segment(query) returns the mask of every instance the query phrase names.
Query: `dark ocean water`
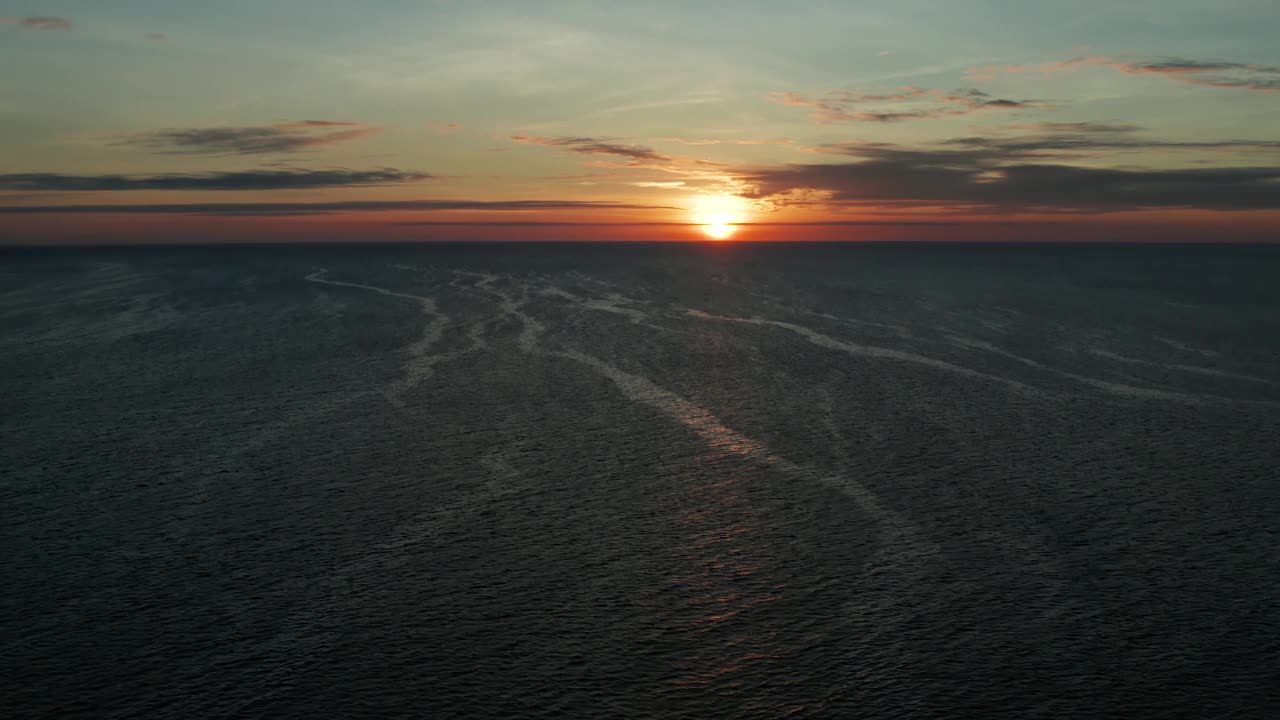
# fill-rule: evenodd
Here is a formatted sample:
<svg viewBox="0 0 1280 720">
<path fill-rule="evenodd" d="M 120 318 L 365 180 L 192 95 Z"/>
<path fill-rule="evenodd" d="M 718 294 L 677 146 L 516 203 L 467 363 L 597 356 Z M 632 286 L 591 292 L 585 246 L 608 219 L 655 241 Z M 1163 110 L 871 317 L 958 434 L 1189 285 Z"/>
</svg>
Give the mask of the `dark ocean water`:
<svg viewBox="0 0 1280 720">
<path fill-rule="evenodd" d="M 1280 247 L 544 246 L 311 247 L 11 252 L 0 255 L 0 493 L 3 500 L 0 717 L 109 718 L 1277 718 L 1280 702 Z"/>
</svg>

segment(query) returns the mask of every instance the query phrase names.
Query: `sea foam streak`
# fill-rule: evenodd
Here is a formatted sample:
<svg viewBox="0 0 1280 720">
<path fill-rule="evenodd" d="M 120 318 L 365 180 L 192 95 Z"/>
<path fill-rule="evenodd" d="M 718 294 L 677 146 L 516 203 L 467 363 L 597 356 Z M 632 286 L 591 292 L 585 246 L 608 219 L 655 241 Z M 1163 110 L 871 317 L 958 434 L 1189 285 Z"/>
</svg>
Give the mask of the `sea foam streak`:
<svg viewBox="0 0 1280 720">
<path fill-rule="evenodd" d="M 698 310 L 686 310 L 689 316 L 704 320 L 732 322 L 782 328 L 800 335 L 814 345 L 858 356 L 889 359 L 916 364 L 972 378 L 1004 384 L 1027 394 L 1040 395 L 1040 391 L 1018 381 L 984 373 L 937 359 L 891 348 L 852 343 L 827 336 L 807 327 L 788 322 L 755 318 L 745 318 L 715 315 Z"/>
<path fill-rule="evenodd" d="M 728 427 L 713 413 L 639 375 L 623 371 L 595 357 L 575 350 L 555 354 L 584 365 L 612 382 L 628 399 L 654 408 L 692 430 L 712 450 L 738 456 L 761 465 L 774 468 L 794 477 L 819 481 L 834 487 L 854 500 L 863 511 L 882 524 L 882 532 L 896 543 L 914 546 L 919 552 L 923 552 L 924 545 L 914 527 L 890 508 L 871 490 L 844 473 L 839 476 L 826 475 L 812 468 L 793 462 L 775 454 L 762 443 Z"/>
<path fill-rule="evenodd" d="M 388 401 L 401 410 L 406 409 L 405 396 L 408 391 L 434 375 L 434 366 L 449 357 L 444 354 L 430 354 L 431 347 L 440 340 L 449 321 L 448 316 L 440 312 L 432 298 L 389 290 L 385 288 L 357 283 L 326 279 L 327 270 L 322 269 L 305 276 L 308 281 L 334 286 L 366 290 L 386 296 L 411 300 L 419 305 L 423 314 L 429 318 L 419 338 L 405 347 L 409 357 L 405 367 L 404 377 L 394 383 L 387 396 Z"/>
<path fill-rule="evenodd" d="M 474 277 L 480 279 L 471 287 L 481 290 L 498 298 L 500 308 L 505 315 L 516 318 L 521 324 L 521 330 L 516 342 L 522 351 L 531 353 L 536 350 L 539 338 L 545 331 L 545 327 L 537 320 L 523 310 L 524 305 L 528 302 L 528 290 L 523 288 L 518 300 L 509 293 L 494 287 L 500 276 L 492 274 L 453 270 L 454 274 L 461 277 Z"/>
</svg>

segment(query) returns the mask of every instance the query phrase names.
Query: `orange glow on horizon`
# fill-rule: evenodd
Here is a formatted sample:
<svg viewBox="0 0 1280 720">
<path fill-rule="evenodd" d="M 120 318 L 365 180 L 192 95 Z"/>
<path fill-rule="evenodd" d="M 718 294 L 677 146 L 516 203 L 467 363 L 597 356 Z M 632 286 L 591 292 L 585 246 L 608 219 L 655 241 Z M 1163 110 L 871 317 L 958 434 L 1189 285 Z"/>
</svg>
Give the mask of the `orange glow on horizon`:
<svg viewBox="0 0 1280 720">
<path fill-rule="evenodd" d="M 718 217 L 710 218 L 701 227 L 702 232 L 708 236 L 711 240 L 721 241 L 729 239 L 737 231 L 738 227 L 726 218 Z"/>
<path fill-rule="evenodd" d="M 747 201 L 731 194 L 697 196 L 692 203 L 693 221 L 709 239 L 719 241 L 727 240 L 737 232 L 749 208 Z"/>
</svg>

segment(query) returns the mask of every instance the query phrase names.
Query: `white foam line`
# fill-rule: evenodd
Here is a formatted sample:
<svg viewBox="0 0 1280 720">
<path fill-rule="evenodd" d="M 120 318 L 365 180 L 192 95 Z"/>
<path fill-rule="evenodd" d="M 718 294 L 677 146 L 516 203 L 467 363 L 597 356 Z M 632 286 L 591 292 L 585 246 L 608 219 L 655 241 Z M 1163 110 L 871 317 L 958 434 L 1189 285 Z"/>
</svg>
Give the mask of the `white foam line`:
<svg viewBox="0 0 1280 720">
<path fill-rule="evenodd" d="M 488 343 L 483 334 L 488 322 L 488 318 L 475 323 L 468 329 L 467 336 L 472 343 L 471 350 L 478 351 L 488 347 Z"/>
<path fill-rule="evenodd" d="M 527 294 L 522 294 L 520 301 L 515 301 L 505 294 L 502 306 L 505 311 L 517 317 L 522 324 L 522 329 L 518 339 L 518 344 L 523 352 L 532 353 L 537 351 L 538 340 L 545 333 L 545 326 L 521 309 L 527 301 Z"/>
<path fill-rule="evenodd" d="M 1093 354 L 1120 362 L 1157 367 L 1204 375 L 1271 385 L 1277 385 L 1277 383 L 1264 378 L 1212 368 L 1178 363 L 1165 363 L 1134 358 L 1103 350 L 1088 350 Z"/>
<path fill-rule="evenodd" d="M 489 289 L 492 284 L 501 278 L 494 274 L 473 272 L 458 270 L 452 270 L 451 272 L 456 275 L 462 277 L 471 277 L 478 278 L 478 281 L 472 286 L 476 288 Z"/>
<path fill-rule="evenodd" d="M 1211 376 L 1240 380 L 1270 385 L 1276 385 L 1280 384 L 1267 379 L 1245 374 L 1197 366 L 1176 363 L 1166 366 L 1171 368 L 1183 371 Z"/>
<path fill-rule="evenodd" d="M 621 306 L 627 304 L 634 304 L 634 301 L 617 293 L 610 293 L 605 300 L 584 298 L 554 286 L 550 286 L 538 291 L 542 295 L 557 297 L 564 299 L 584 309 L 622 315 L 628 317 L 633 324 L 644 324 L 648 319 L 649 315 L 642 311 Z"/>
<path fill-rule="evenodd" d="M 1234 403 L 1272 405 L 1270 402 L 1230 398 L 1212 395 L 1187 393 L 1136 386 L 1098 379 L 1054 368 L 1002 349 L 989 343 L 973 339 L 954 336 L 948 336 L 958 344 L 983 350 L 1019 362 L 1028 366 L 1050 372 L 1110 393 L 1132 398 L 1162 400 L 1190 404 L 1219 403 Z M 1096 354 L 1121 359 L 1128 359 L 1103 351 L 1091 351 Z"/>
<path fill-rule="evenodd" d="M 1217 357 L 1219 354 L 1213 351 L 1200 349 L 1175 340 L 1158 336 L 1154 336 L 1156 340 L 1175 349 L 1196 354 L 1207 357 Z"/>
<path fill-rule="evenodd" d="M 329 270 L 321 269 L 306 276 L 307 281 L 335 286 L 363 289 L 387 296 L 404 298 L 416 301 L 429 303 L 434 307 L 434 301 L 426 297 L 392 291 L 384 288 L 362 284 L 342 281 L 331 280 L 324 277 Z"/>
<path fill-rule="evenodd" d="M 913 524 L 884 503 L 871 489 L 855 480 L 846 471 L 837 475 L 829 475 L 777 456 L 761 443 L 728 427 L 711 412 L 659 386 L 642 376 L 626 372 L 585 353 L 570 351 L 554 354 L 584 365 L 612 382 L 627 399 L 650 407 L 668 416 L 691 430 L 712 450 L 738 456 L 746 460 L 778 470 L 787 475 L 828 486 L 851 499 L 868 518 L 875 523 L 879 539 L 866 570 L 869 587 L 878 585 L 877 577 L 884 573 L 892 574 L 885 591 L 869 593 L 865 598 L 845 603 L 847 610 L 861 616 L 882 606 L 911 602 L 911 597 L 890 589 L 894 587 L 917 587 L 928 571 L 929 564 L 942 550 Z"/>
<path fill-rule="evenodd" d="M 828 313 L 789 307 L 785 306 L 792 310 L 800 310 L 808 314 L 825 319 L 852 325 L 861 325 L 879 328 L 889 330 L 896 334 L 904 336 L 911 336 L 910 330 L 903 326 L 845 317 L 835 315 Z"/>
<path fill-rule="evenodd" d="M 554 286 L 551 286 L 538 291 L 541 295 L 557 297 L 576 303 L 581 302 L 581 298 L 574 294 Z"/>
<path fill-rule="evenodd" d="M 836 339 L 800 325 L 781 321 L 713 315 L 699 310 L 686 310 L 686 314 L 700 319 L 742 323 L 782 328 L 800 335 L 815 345 L 853 355 L 896 360 L 920 365 L 972 378 L 1001 383 L 1032 395 L 1041 395 L 1040 391 L 1018 381 L 984 373 L 944 361 L 901 350 L 853 343 Z"/>
<path fill-rule="evenodd" d="M 545 331 L 545 326 L 522 309 L 528 301 L 528 289 L 523 287 L 519 300 L 513 298 L 510 293 L 493 287 L 494 283 L 501 279 L 499 275 L 454 270 L 455 275 L 481 278 L 472 287 L 498 297 L 500 308 L 504 314 L 518 319 L 521 324 L 521 331 L 517 338 L 517 345 L 524 353 L 537 353 L 538 340 Z"/>
<path fill-rule="evenodd" d="M 586 366 L 612 382 L 628 399 L 654 408 L 690 429 L 711 449 L 742 457 L 758 464 L 775 468 L 791 475 L 820 481 L 833 486 L 856 501 L 863 511 L 878 521 L 900 530 L 911 527 L 908 523 L 885 505 L 876 495 L 863 485 L 846 477 L 838 478 L 826 476 L 811 468 L 792 462 L 773 453 L 763 444 L 728 427 L 714 414 L 682 397 L 659 386 L 643 376 L 629 373 L 606 363 L 595 357 L 575 350 L 553 353 Z"/>
<path fill-rule="evenodd" d="M 964 346 L 978 349 L 1010 359 L 1030 367 L 1060 374 L 1067 374 L 1025 357 L 1010 352 L 984 341 L 953 335 L 946 336 L 954 343 Z"/>
<path fill-rule="evenodd" d="M 434 300 L 428 297 L 398 292 L 375 286 L 350 282 L 331 280 L 324 277 L 329 271 L 322 269 L 305 276 L 308 281 L 335 286 L 367 290 L 386 296 L 412 300 L 418 304 L 423 314 L 430 318 L 423 328 L 421 336 L 404 348 L 410 357 L 404 369 L 404 376 L 393 384 L 387 397 L 388 401 L 401 410 L 406 408 L 404 397 L 409 390 L 434 376 L 434 365 L 449 358 L 451 354 L 434 355 L 429 352 L 431 347 L 440 340 L 449 322 L 449 317 L 439 311 Z"/>
</svg>

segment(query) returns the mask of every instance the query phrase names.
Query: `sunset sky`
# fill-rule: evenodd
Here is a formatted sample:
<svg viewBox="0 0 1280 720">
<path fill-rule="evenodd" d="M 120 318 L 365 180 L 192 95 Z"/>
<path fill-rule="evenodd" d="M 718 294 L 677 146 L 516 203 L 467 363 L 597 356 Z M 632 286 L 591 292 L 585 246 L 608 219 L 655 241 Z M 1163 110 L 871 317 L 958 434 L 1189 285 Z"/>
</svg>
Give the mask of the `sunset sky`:
<svg viewBox="0 0 1280 720">
<path fill-rule="evenodd" d="M 201 3 L 166 0 L 2 0 L 0 17 L 0 241 L 6 244 L 430 239 L 1041 240 L 1280 241 L 1280 3 L 1270 0 L 1039 3 L 1022 0 L 849 2 L 539 2 L 235 0 Z"/>
</svg>

